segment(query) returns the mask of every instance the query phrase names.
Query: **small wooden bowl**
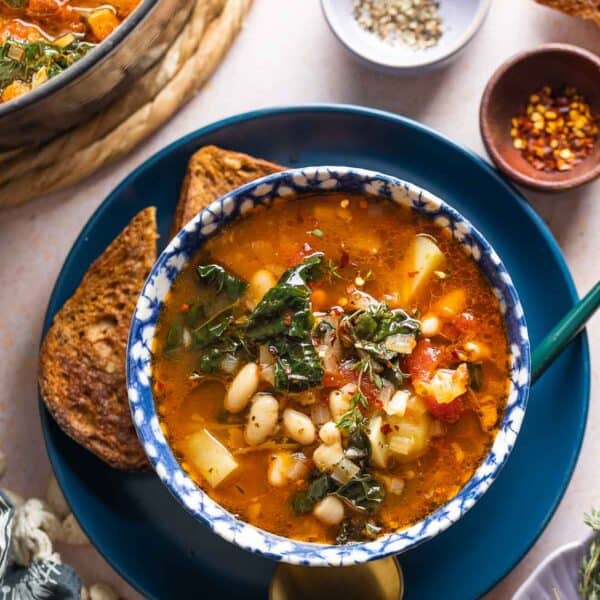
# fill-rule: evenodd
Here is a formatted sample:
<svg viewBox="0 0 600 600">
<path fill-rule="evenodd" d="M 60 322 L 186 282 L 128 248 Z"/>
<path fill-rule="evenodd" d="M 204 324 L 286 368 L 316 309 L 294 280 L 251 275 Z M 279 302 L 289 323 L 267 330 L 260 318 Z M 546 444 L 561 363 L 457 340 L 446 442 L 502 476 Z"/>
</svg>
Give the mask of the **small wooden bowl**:
<svg viewBox="0 0 600 600">
<path fill-rule="evenodd" d="M 523 158 L 520 151 L 514 148 L 510 133 L 511 119 L 524 111 L 530 94 L 547 85 L 554 90 L 565 84 L 576 87 L 590 105 L 593 114 L 600 115 L 600 57 L 586 50 L 568 44 L 547 44 L 516 55 L 503 64 L 494 74 L 487 85 L 482 98 L 480 109 L 480 130 L 487 152 L 500 171 L 518 183 L 537 190 L 548 191 L 560 191 L 574 188 L 592 180 L 600 175 L 600 139 L 597 139 L 592 153 L 583 161 L 568 171 L 548 173 L 537 170 Z"/>
</svg>

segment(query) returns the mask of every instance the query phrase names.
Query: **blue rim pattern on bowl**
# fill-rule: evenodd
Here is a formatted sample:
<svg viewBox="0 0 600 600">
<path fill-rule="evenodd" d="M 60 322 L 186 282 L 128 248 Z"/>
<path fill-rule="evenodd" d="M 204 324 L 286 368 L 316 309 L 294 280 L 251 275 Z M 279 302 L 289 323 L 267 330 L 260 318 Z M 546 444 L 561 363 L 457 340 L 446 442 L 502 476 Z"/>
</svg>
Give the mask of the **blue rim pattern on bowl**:
<svg viewBox="0 0 600 600">
<path fill-rule="evenodd" d="M 127 375 L 128 395 L 134 424 L 151 464 L 162 481 L 188 512 L 220 536 L 244 549 L 275 560 L 310 566 L 344 566 L 360 563 L 405 551 L 433 537 L 461 518 L 487 490 L 505 463 L 515 443 L 525 412 L 530 380 L 530 347 L 523 309 L 509 275 L 496 252 L 476 229 L 454 209 L 427 191 L 403 180 L 367 170 L 346 167 L 324 166 L 291 170 L 268 176 L 244 186 L 210 204 L 183 228 L 160 255 L 145 284 L 133 315 L 127 351 Z M 359 192 L 386 198 L 423 214 L 455 238 L 486 274 L 498 299 L 504 317 L 511 355 L 509 395 L 503 420 L 490 452 L 471 478 L 454 498 L 421 521 L 404 530 L 385 535 L 376 540 L 342 546 L 317 544 L 292 540 L 270 533 L 240 520 L 223 508 L 193 482 L 179 465 L 160 427 L 151 390 L 151 353 L 156 323 L 163 301 L 179 272 L 205 241 L 221 227 L 259 205 L 267 205 L 277 197 L 290 197 L 316 191 Z"/>
</svg>

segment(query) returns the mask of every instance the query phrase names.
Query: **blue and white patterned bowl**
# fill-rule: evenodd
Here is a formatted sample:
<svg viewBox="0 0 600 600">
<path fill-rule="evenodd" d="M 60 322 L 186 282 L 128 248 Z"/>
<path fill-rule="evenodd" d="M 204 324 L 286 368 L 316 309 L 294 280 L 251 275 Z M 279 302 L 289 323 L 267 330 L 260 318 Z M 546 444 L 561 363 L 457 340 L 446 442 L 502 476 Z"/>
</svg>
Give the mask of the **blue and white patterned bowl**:
<svg viewBox="0 0 600 600">
<path fill-rule="evenodd" d="M 310 566 L 340 566 L 356 564 L 405 551 L 433 537 L 460 519 L 486 491 L 497 476 L 512 450 L 524 416 L 530 382 L 530 347 L 523 309 L 509 275 L 496 252 L 479 232 L 454 209 L 427 191 L 399 179 L 367 170 L 343 167 L 309 167 L 270 175 L 242 187 L 212 203 L 185 226 L 160 255 L 143 288 L 133 316 L 128 344 L 127 367 L 128 395 L 135 427 L 151 464 L 162 481 L 188 512 L 219 535 L 242 548 L 275 560 Z M 151 359 L 155 327 L 163 301 L 175 279 L 186 263 L 219 228 L 258 205 L 267 205 L 277 197 L 291 197 L 309 192 L 331 191 L 364 193 L 386 198 L 416 211 L 451 233 L 486 274 L 499 301 L 510 345 L 510 387 L 506 411 L 499 431 L 488 455 L 473 476 L 453 499 L 410 528 L 383 536 L 374 541 L 339 546 L 300 542 L 272 534 L 240 520 L 219 505 L 192 481 L 178 463 L 160 427 L 151 389 L 152 370 Z"/>
</svg>

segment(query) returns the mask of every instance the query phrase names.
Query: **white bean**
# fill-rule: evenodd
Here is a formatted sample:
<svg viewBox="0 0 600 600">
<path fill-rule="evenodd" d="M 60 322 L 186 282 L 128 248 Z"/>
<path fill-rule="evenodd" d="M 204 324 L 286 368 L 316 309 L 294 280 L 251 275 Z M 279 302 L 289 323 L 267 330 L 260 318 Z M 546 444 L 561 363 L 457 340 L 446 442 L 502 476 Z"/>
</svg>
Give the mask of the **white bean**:
<svg viewBox="0 0 600 600">
<path fill-rule="evenodd" d="M 437 316 L 430 315 L 426 315 L 421 322 L 421 333 L 425 336 L 434 336 L 439 332 L 440 328 L 440 321 Z"/>
<path fill-rule="evenodd" d="M 244 435 L 246 442 L 250 445 L 255 446 L 264 442 L 269 436 L 273 434 L 277 425 L 279 405 L 275 397 L 269 394 L 261 393 L 254 396 L 248 416 L 248 421 L 245 430 Z"/>
<path fill-rule="evenodd" d="M 331 444 L 341 443 L 341 435 L 340 431 L 336 425 L 333 421 L 328 421 L 320 428 L 319 432 L 319 436 L 323 443 L 327 445 L 333 445 Z"/>
<path fill-rule="evenodd" d="M 326 525 L 337 525 L 343 520 L 345 511 L 343 503 L 336 496 L 327 496 L 315 505 L 313 512 L 314 516 Z"/>
<path fill-rule="evenodd" d="M 291 438 L 303 445 L 308 445 L 313 443 L 316 438 L 316 432 L 314 424 L 307 415 L 299 411 L 290 408 L 286 408 L 283 413 L 283 423 L 286 431 Z"/>
<path fill-rule="evenodd" d="M 325 444 L 318 445 L 313 454 L 313 460 L 320 471 L 327 472 L 332 471 L 337 463 L 345 456 L 340 442 L 329 445 Z"/>
<path fill-rule="evenodd" d="M 288 480 L 287 475 L 290 457 L 287 453 L 278 453 L 270 456 L 268 471 L 268 480 L 271 485 L 275 487 L 282 487 L 286 485 Z"/>
<path fill-rule="evenodd" d="M 329 396 L 329 408 L 333 419 L 337 422 L 342 415 L 349 409 L 351 395 L 340 390 L 333 390 Z"/>
<path fill-rule="evenodd" d="M 260 269 L 253 274 L 250 280 L 247 296 L 252 306 L 252 308 L 258 304 L 269 290 L 276 285 L 276 278 L 271 272 L 265 269 Z"/>
<path fill-rule="evenodd" d="M 254 363 L 248 363 L 237 373 L 230 386 L 225 397 L 224 404 L 226 410 L 232 413 L 237 413 L 242 411 L 247 405 L 253 395 L 255 394 L 259 384 L 259 373 L 258 366 Z"/>
<path fill-rule="evenodd" d="M 488 346 L 483 343 L 470 341 L 464 344 L 463 348 L 469 355 L 470 360 L 476 361 L 490 356 L 491 352 Z"/>
</svg>

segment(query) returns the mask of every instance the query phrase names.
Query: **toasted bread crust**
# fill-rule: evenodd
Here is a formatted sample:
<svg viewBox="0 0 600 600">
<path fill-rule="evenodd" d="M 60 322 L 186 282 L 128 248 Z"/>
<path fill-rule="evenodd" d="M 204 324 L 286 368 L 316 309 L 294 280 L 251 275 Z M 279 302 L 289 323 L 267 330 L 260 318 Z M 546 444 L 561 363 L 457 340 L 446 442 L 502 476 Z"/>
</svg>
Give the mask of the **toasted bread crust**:
<svg viewBox="0 0 600 600">
<path fill-rule="evenodd" d="M 171 235 L 172 237 L 194 216 L 213 201 L 239 187 L 261 177 L 284 170 L 283 166 L 263 160 L 254 158 L 245 154 L 222 149 L 212 145 L 201 148 L 190 158 L 186 175 L 181 188 L 180 197 L 175 213 L 172 226 Z"/>
<path fill-rule="evenodd" d="M 537 2 L 544 5 L 561 11 L 569 15 L 576 16 L 594 21 L 600 27 L 600 0 L 537 0 Z"/>
<path fill-rule="evenodd" d="M 134 307 L 145 280 L 156 259 L 156 242 L 157 234 L 155 208 L 151 206 L 141 211 L 90 267 L 76 291 L 57 314 L 43 342 L 40 355 L 39 384 L 43 400 L 60 427 L 71 437 L 114 468 L 131 470 L 146 468 L 148 463 L 133 426 L 127 396 L 125 371 L 127 338 Z"/>
</svg>

